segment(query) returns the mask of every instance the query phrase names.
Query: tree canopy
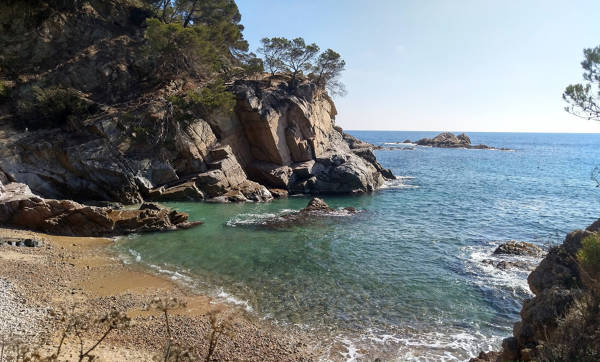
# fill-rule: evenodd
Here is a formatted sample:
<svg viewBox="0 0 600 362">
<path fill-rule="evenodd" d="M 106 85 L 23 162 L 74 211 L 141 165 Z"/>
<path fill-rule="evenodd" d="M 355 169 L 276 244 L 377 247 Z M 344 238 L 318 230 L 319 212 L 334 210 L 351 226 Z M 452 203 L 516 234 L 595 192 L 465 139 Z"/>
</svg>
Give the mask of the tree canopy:
<svg viewBox="0 0 600 362">
<path fill-rule="evenodd" d="M 339 80 L 342 71 L 345 70 L 345 61 L 341 58 L 340 54 L 330 48 L 318 55 L 320 48 L 314 43 L 306 44 L 305 40 L 301 37 L 290 40 L 283 37 L 275 37 L 261 39 L 262 46 L 258 49 L 258 53 L 262 55 L 265 66 L 273 76 L 277 73 L 283 73 L 291 75 L 290 85 L 292 88 L 296 86 L 298 76 L 307 72 L 307 76 L 319 87 L 323 89 L 327 89 L 332 95 L 341 95 L 345 94 L 344 86 Z"/>
<path fill-rule="evenodd" d="M 568 112 L 580 117 L 592 120 L 600 121 L 600 46 L 593 48 L 584 49 L 584 59 L 581 65 L 585 72 L 583 73 L 584 83 L 573 84 L 568 86 L 563 94 L 563 98 L 569 105 L 564 109 Z"/>
</svg>

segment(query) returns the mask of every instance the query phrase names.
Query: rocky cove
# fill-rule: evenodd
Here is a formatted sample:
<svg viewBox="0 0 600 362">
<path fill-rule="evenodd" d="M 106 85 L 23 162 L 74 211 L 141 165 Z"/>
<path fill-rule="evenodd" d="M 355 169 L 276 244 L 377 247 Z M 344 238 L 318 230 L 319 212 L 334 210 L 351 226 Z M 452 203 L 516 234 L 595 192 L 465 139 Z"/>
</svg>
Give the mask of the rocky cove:
<svg viewBox="0 0 600 362">
<path fill-rule="evenodd" d="M 151 55 L 148 19 L 157 19 L 156 13 L 131 1 L 95 0 L 29 5 L 24 0 L 0 4 L 0 227 L 0 296 L 0 331 L 4 336 L 17 330 L 32 340 L 42 336 L 58 343 L 56 310 L 81 305 L 89 311 L 124 310 L 137 324 L 129 331 L 115 331 L 99 354 L 109 360 L 148 360 L 163 352 L 167 332 L 157 311 L 148 311 L 148 301 L 167 295 L 187 301 L 173 308 L 173 333 L 178 340 L 196 342 L 202 351 L 211 347 L 206 337 L 215 325 L 215 313 L 231 314 L 235 332 L 224 335 L 212 360 L 319 360 L 468 359 L 479 354 L 478 360 L 542 360 L 571 355 L 549 349 L 568 334 L 562 326 L 595 291 L 577 259 L 584 239 L 598 234 L 597 225 L 568 235 L 563 245 L 548 249 L 536 238 L 573 229 L 572 220 L 588 220 L 597 210 L 592 192 L 586 189 L 584 169 L 571 166 L 577 162 L 594 162 L 596 140 L 560 142 L 563 152 L 547 153 L 559 145 L 513 134 L 505 138 L 480 134 L 452 135 L 346 132 L 336 124 L 337 109 L 331 95 L 311 74 L 248 72 L 244 58 L 235 59 L 227 46 L 220 72 L 184 69 L 191 58 L 209 59 L 211 55 L 180 53 L 182 61 L 170 57 L 166 71 L 164 59 Z M 582 343 L 597 343 L 595 311 L 591 307 L 588 318 L 576 322 L 588 332 Z M 381 145 L 406 143 L 418 139 L 411 153 L 390 152 Z M 488 143 L 523 150 L 520 154 L 493 152 Z M 76 359 L 77 340 L 71 340 L 68 352 Z M 566 176 L 577 187 L 566 189 L 563 181 Z M 236 14 L 226 21 L 239 25 Z M 505 241 L 514 238 L 532 243 Z"/>
</svg>

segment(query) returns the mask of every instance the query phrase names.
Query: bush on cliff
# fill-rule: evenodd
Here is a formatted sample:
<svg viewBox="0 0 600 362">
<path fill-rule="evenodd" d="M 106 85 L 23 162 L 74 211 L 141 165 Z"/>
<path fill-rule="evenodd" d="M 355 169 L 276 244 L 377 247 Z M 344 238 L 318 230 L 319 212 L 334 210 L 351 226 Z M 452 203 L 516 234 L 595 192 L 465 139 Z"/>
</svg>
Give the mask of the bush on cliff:
<svg viewBox="0 0 600 362">
<path fill-rule="evenodd" d="M 597 235 L 593 235 L 586 238 L 582 240 L 582 247 L 577 253 L 577 258 L 579 262 L 587 273 L 588 273 L 593 277 L 597 277 L 600 273 L 600 239 Z"/>
<path fill-rule="evenodd" d="M 345 89 L 343 84 L 338 80 L 341 73 L 345 68 L 345 61 L 341 58 L 340 54 L 331 49 L 327 49 L 317 57 L 320 48 L 315 44 L 306 44 L 305 40 L 301 37 L 290 40 L 283 37 L 276 37 L 272 38 L 262 38 L 262 47 L 257 50 L 263 57 L 264 64 L 273 76 L 277 73 L 284 73 L 291 77 L 290 84 L 290 88 L 295 88 L 297 84 L 297 78 L 307 72 L 309 79 L 321 89 L 326 89 L 333 95 L 341 95 L 345 94 Z"/>
<path fill-rule="evenodd" d="M 42 88 L 38 86 L 33 86 L 28 94 L 20 99 L 17 103 L 17 116 L 23 120 L 23 125 L 34 129 L 39 128 L 61 127 L 74 117 L 82 117 L 94 113 L 97 107 L 92 103 L 85 100 L 74 89 L 57 86 Z"/>
<path fill-rule="evenodd" d="M 235 104 L 235 96 L 230 92 L 226 88 L 222 83 L 215 82 L 201 88 L 190 90 L 179 95 L 169 96 L 168 101 L 172 104 L 174 115 L 176 120 L 182 122 L 188 122 L 198 117 L 207 118 L 215 111 L 220 110 L 227 112 L 232 112 Z"/>
</svg>

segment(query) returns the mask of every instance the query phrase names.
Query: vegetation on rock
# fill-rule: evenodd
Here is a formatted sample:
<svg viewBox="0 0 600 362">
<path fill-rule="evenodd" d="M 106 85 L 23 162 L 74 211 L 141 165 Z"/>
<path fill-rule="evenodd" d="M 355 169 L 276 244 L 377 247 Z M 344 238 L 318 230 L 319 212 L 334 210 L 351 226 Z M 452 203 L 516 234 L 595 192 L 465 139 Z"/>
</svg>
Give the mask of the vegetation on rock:
<svg viewBox="0 0 600 362">
<path fill-rule="evenodd" d="M 320 47 L 314 43 L 310 44 L 306 44 L 305 40 L 301 37 L 290 40 L 284 37 L 262 38 L 262 47 L 258 49 L 258 52 L 263 55 L 263 62 L 273 77 L 276 73 L 284 73 L 291 77 L 290 84 L 290 88 L 296 88 L 299 76 L 307 72 L 309 79 L 322 89 L 326 89 L 333 95 L 341 95 L 345 94 L 345 89 L 343 84 L 338 80 L 341 73 L 345 68 L 345 62 L 338 53 L 329 48 L 317 57 Z"/>
</svg>

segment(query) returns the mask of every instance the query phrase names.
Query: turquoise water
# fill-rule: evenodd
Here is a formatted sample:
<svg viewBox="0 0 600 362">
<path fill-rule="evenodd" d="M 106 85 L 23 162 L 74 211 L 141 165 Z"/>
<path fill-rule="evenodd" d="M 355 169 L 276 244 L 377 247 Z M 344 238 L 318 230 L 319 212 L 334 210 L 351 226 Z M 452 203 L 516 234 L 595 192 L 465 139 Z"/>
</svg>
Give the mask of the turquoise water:
<svg viewBox="0 0 600 362">
<path fill-rule="evenodd" d="M 464 360 L 484 349 L 498 347 L 502 339 L 510 334 L 523 300 L 531 296 L 526 281 L 527 271 L 500 271 L 483 262 L 498 244 L 509 239 L 527 240 L 545 247 L 561 241 L 568 231 L 586 226 L 600 216 L 600 191 L 590 176 L 592 170 L 600 161 L 600 135 L 469 133 L 473 142 L 514 149 L 514 152 L 416 147 L 412 150 L 375 151 L 379 161 L 400 177 L 385 189 L 369 195 L 324 198 L 333 207 L 353 206 L 363 211 L 353 216 L 339 216 L 288 229 L 267 229 L 259 225 L 264 218 L 304 207 L 309 198 L 296 197 L 265 204 L 239 204 L 171 203 L 167 205 L 189 213 L 192 219 L 205 221 L 204 225 L 193 230 L 135 236 L 120 240 L 116 247 L 130 260 L 139 262 L 181 279 L 202 291 L 240 305 L 258 316 L 309 329 L 324 336 L 325 345 L 343 345 L 347 348 L 333 348 L 327 359 L 371 359 L 375 357 L 421 360 Z M 350 133 L 376 145 L 435 136 L 432 132 L 354 132 Z"/>
</svg>

